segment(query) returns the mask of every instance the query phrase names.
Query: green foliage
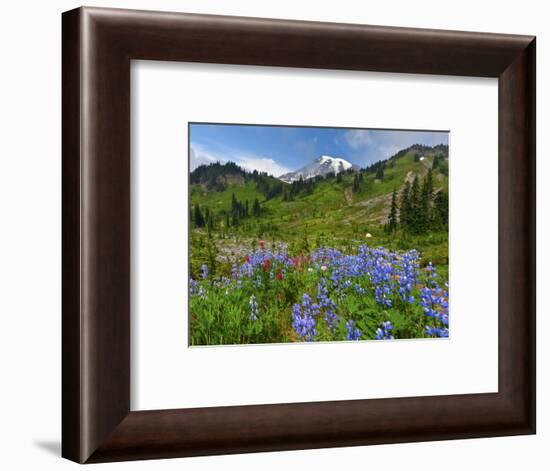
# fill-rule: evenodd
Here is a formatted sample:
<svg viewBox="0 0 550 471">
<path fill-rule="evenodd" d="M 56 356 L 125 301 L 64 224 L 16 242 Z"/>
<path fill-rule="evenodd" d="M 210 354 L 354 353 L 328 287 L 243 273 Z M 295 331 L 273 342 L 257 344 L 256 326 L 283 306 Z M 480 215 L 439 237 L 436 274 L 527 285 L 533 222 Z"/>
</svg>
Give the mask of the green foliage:
<svg viewBox="0 0 550 471">
<path fill-rule="evenodd" d="M 205 221 L 199 206 L 197 203 L 195 206 L 193 219 L 195 227 L 204 227 L 205 223 Z"/>
<path fill-rule="evenodd" d="M 267 176 L 282 187 L 281 193 L 269 199 L 258 189 L 257 180 L 253 173 L 215 175 L 225 182 L 223 191 L 211 189 L 204 183 L 191 183 L 191 240 L 204 237 L 208 228 L 219 251 L 220 267 L 230 267 L 230 262 L 243 244 L 249 247 L 255 237 L 285 244 L 296 251 L 301 251 L 306 225 L 309 249 L 322 245 L 345 248 L 357 243 L 382 244 L 401 249 L 416 248 L 422 251 L 424 256 L 443 261 L 447 260 L 447 239 L 432 235 L 448 230 L 448 178 L 441 169 L 448 168 L 447 146 L 413 146 L 397 153 L 388 160 L 374 163 L 365 169 L 342 172 L 340 184 L 334 174 L 307 180 L 299 180 L 289 184 Z M 394 189 L 396 193 L 398 230 L 387 232 Z M 430 205 L 429 191 L 424 191 L 424 180 L 437 155 L 439 163 L 431 176 L 432 196 Z M 414 155 L 417 151 L 425 157 L 422 161 L 414 162 Z M 415 197 L 411 197 L 411 184 L 417 178 Z M 384 174 L 383 181 L 375 178 L 380 168 Z M 198 206 L 200 214 L 197 225 L 195 215 Z M 426 200 L 429 208 L 426 226 Z M 366 240 L 367 232 L 373 237 Z M 197 180 L 192 173 L 192 182 Z M 209 215 L 206 221 L 206 207 Z"/>
<path fill-rule="evenodd" d="M 272 246 L 285 246 L 288 253 L 307 259 L 307 254 L 319 247 L 334 247 L 349 253 L 358 245 L 382 246 L 395 251 L 417 249 L 421 255 L 420 265 L 435 263 L 441 276 L 448 277 L 448 148 L 444 146 L 429 147 L 416 145 L 398 152 L 386 161 L 376 162 L 359 171 L 353 170 L 306 180 L 301 179 L 290 184 L 258 172 L 248 173 L 233 164 L 216 164 L 200 167 L 191 174 L 190 203 L 190 274 L 196 280 L 201 280 L 201 265 L 208 265 L 210 272 L 209 279 L 199 282 L 207 292 L 208 303 L 200 303 L 196 296 L 190 299 L 193 344 L 261 343 L 296 341 L 290 318 L 293 304 L 306 292 L 315 298 L 320 272 L 304 270 L 285 274 L 284 279 L 265 282 L 260 290 L 245 282 L 241 290 L 226 290 L 220 283 L 221 277 L 232 278 L 232 265 L 243 261 L 244 253 L 258 248 L 258 240 L 262 239 Z M 418 306 L 400 305 L 382 309 L 370 296 L 360 296 L 350 287 L 345 299 L 338 300 L 338 313 L 340 320 L 333 331 L 320 327 L 319 340 L 344 339 L 347 334 L 345 322 L 351 319 L 367 338 L 373 338 L 381 322 L 390 320 L 395 328 L 394 333 L 397 338 L 421 337 L 423 313 Z M 250 298 L 256 296 L 260 315 L 255 324 L 249 320 Z M 359 286 L 368 291 L 372 288 L 365 279 Z M 423 155 L 424 159 L 415 159 L 416 154 Z"/>
<path fill-rule="evenodd" d="M 406 182 L 401 194 L 400 207 L 400 224 L 405 232 L 411 224 L 412 211 L 411 198 L 411 187 L 409 181 Z"/>
<path fill-rule="evenodd" d="M 426 337 L 425 326 L 433 321 L 424 312 L 418 301 L 420 297 L 420 287 L 427 283 L 427 271 L 421 269 L 418 281 L 411 294 L 416 301 L 412 303 L 397 298 L 391 308 L 376 302 L 372 285 L 368 276 L 357 277 L 349 287 L 337 288 L 330 283 L 331 272 L 313 264 L 307 256 L 297 254 L 295 267 L 289 269 L 274 262 L 268 269 L 258 268 L 253 277 L 240 277 L 239 282 L 225 281 L 210 272 L 205 280 L 199 277 L 200 269 L 194 276 L 196 282 L 190 297 L 190 345 L 216 345 L 293 342 L 300 341 L 292 326 L 293 305 L 301 302 L 303 294 L 308 294 L 312 300 L 318 300 L 320 282 L 325 279 L 328 297 L 334 301 L 334 313 L 337 317 L 337 323 L 331 329 L 324 320 L 323 310 L 316 320 L 317 341 L 347 340 L 348 334 L 346 323 L 351 320 L 362 333 L 361 340 L 375 340 L 377 330 L 383 322 L 390 321 L 393 325 L 392 336 L 401 339 Z M 438 275 L 444 279 L 448 276 L 446 267 L 437 267 Z M 282 276 L 272 276 L 280 272 Z M 251 304 L 257 308 L 252 311 Z"/>
<path fill-rule="evenodd" d="M 436 231 L 444 229 L 448 227 L 448 199 L 446 191 L 442 188 L 434 198 L 434 188 L 433 173 L 430 167 L 421 185 L 417 174 L 414 179 L 411 187 L 407 181 L 402 191 L 399 211 L 400 217 L 399 224 L 403 231 L 413 234 L 425 234 L 431 231 Z M 390 211 L 389 219 L 392 220 L 392 213 L 395 213 L 394 202 L 395 198 L 392 198 L 392 207 Z"/>
<path fill-rule="evenodd" d="M 434 209 L 434 216 L 433 223 L 436 228 L 441 229 L 448 229 L 448 193 L 442 190 L 436 194 L 435 198 Z"/>
<path fill-rule="evenodd" d="M 258 199 L 257 198 L 254 200 L 253 207 L 253 211 L 252 209 L 253 216 L 258 217 L 261 215 L 261 207 Z"/>
<path fill-rule="evenodd" d="M 392 194 L 391 207 L 390 212 L 388 220 L 388 232 L 392 233 L 392 234 L 396 232 L 398 227 L 397 206 L 397 193 L 395 189 Z"/>
<path fill-rule="evenodd" d="M 358 193 L 363 185 L 364 181 L 363 173 L 361 172 L 357 172 L 359 173 L 354 172 L 353 182 L 352 189 L 353 193 Z"/>
</svg>

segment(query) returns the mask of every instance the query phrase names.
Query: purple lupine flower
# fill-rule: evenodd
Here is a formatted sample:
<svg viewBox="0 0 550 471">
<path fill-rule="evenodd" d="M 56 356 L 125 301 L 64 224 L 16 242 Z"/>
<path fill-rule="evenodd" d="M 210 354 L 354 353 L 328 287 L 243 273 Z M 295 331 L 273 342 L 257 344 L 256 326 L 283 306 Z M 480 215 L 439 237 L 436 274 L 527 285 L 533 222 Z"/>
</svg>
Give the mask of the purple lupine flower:
<svg viewBox="0 0 550 471">
<path fill-rule="evenodd" d="M 198 297 L 202 299 L 207 299 L 207 293 L 204 287 L 201 285 L 191 277 L 189 282 L 190 284 L 190 297 Z"/>
<path fill-rule="evenodd" d="M 236 280 L 238 280 L 239 276 L 238 267 L 236 263 L 233 263 L 232 266 L 231 274 L 233 279 Z"/>
<path fill-rule="evenodd" d="M 393 326 L 390 321 L 384 321 L 386 322 L 382 322 L 381 327 L 377 328 L 376 333 L 375 339 L 378 340 L 386 340 L 395 338 L 391 335 L 390 331 L 393 330 Z"/>
<path fill-rule="evenodd" d="M 414 302 L 414 298 L 411 293 L 416 283 L 419 265 L 418 258 L 419 260 L 419 255 L 417 251 L 413 249 L 403 254 L 400 259 L 400 263 L 397 271 L 399 288 L 398 290 L 402 300 L 411 304 Z"/>
<path fill-rule="evenodd" d="M 449 332 L 448 328 L 444 327 L 440 327 L 426 326 L 425 331 L 426 335 L 427 335 L 431 337 L 438 337 L 445 338 L 449 337 Z"/>
<path fill-rule="evenodd" d="M 313 341 L 317 333 L 315 329 L 316 322 L 315 318 L 319 313 L 319 306 L 311 302 L 311 297 L 307 294 L 304 293 L 302 297 L 302 304 L 294 304 L 292 315 L 294 331 L 299 335 L 302 340 L 309 341 Z"/>
<path fill-rule="evenodd" d="M 346 322 L 347 336 L 347 340 L 360 340 L 362 333 L 361 331 L 354 327 L 354 321 L 350 319 Z"/>
<path fill-rule="evenodd" d="M 207 293 L 204 287 L 202 286 L 200 286 L 197 293 L 197 296 L 202 299 L 208 299 Z"/>
<path fill-rule="evenodd" d="M 199 282 L 195 281 L 191 276 L 189 280 L 189 286 L 190 288 L 189 293 L 190 291 L 190 296 L 193 296 L 197 294 L 198 290 L 198 283 Z"/>
<path fill-rule="evenodd" d="M 426 326 L 425 331 L 426 335 L 432 337 L 448 337 L 449 333 L 448 326 L 449 322 L 448 307 L 448 291 L 438 286 L 437 282 L 431 277 L 429 281 L 431 287 L 424 287 L 421 289 L 420 304 L 423 307 L 425 315 L 433 319 L 434 325 L 430 325 Z M 445 286 L 448 290 L 448 285 L 446 282 Z"/>
<path fill-rule="evenodd" d="M 318 286 L 317 299 L 320 305 L 325 311 L 325 320 L 329 328 L 332 329 L 337 325 L 338 317 L 335 312 L 336 308 L 336 304 L 329 296 L 327 284 L 326 280 L 323 276 L 319 281 Z"/>
<path fill-rule="evenodd" d="M 394 275 L 393 266 L 387 261 L 381 258 L 376 260 L 371 274 L 371 281 L 375 287 L 375 299 L 377 303 L 387 307 L 392 307 L 392 302 L 391 295 Z"/>
<path fill-rule="evenodd" d="M 445 325 L 448 325 L 448 292 L 439 287 L 433 280 L 432 283 L 433 287 L 422 287 L 420 295 L 420 304 L 423 308 L 425 315 L 432 318 L 436 321 L 439 321 Z"/>
</svg>

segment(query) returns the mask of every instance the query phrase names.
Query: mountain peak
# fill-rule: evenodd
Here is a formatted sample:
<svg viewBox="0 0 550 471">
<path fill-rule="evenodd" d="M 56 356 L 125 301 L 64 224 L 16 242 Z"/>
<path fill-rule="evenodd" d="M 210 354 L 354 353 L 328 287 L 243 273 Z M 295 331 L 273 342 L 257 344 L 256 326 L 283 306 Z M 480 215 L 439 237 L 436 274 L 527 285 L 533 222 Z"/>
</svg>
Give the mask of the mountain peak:
<svg viewBox="0 0 550 471">
<path fill-rule="evenodd" d="M 303 167 L 293 172 L 290 172 L 280 176 L 279 179 L 288 183 L 299 180 L 301 178 L 305 180 L 319 176 L 324 176 L 329 173 L 337 174 L 352 168 L 356 169 L 357 167 L 344 159 L 327 155 L 321 155 L 321 156 Z"/>
</svg>

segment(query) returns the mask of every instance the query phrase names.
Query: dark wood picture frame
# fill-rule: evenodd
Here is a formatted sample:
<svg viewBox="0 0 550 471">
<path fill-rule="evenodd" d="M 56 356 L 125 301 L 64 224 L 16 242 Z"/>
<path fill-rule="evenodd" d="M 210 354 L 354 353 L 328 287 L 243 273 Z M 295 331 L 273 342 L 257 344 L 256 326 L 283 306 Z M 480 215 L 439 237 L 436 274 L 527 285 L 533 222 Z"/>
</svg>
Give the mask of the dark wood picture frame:
<svg viewBox="0 0 550 471">
<path fill-rule="evenodd" d="M 535 37 L 525 36 L 201 15 L 90 8 L 81 8 L 64 13 L 62 20 L 62 286 L 62 373 L 63 377 L 62 456 L 80 463 L 327 447 L 524 434 L 535 434 Z M 498 393 L 169 410 L 130 411 L 130 62 L 134 59 L 218 63 L 427 74 L 498 77 L 499 174 Z"/>
</svg>

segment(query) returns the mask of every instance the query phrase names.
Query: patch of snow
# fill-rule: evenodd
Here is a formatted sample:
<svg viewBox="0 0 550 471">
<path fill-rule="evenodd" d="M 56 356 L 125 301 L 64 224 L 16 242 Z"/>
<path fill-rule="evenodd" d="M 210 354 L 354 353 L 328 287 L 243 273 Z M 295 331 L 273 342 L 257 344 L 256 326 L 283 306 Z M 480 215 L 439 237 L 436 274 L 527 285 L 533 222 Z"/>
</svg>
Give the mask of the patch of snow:
<svg viewBox="0 0 550 471">
<path fill-rule="evenodd" d="M 282 180 L 290 183 L 298 180 L 301 178 L 306 179 L 313 178 L 317 176 L 323 176 L 329 173 L 339 174 L 340 173 L 354 167 L 352 164 L 344 159 L 327 155 L 323 155 L 297 171 L 284 174 L 279 177 Z"/>
</svg>

